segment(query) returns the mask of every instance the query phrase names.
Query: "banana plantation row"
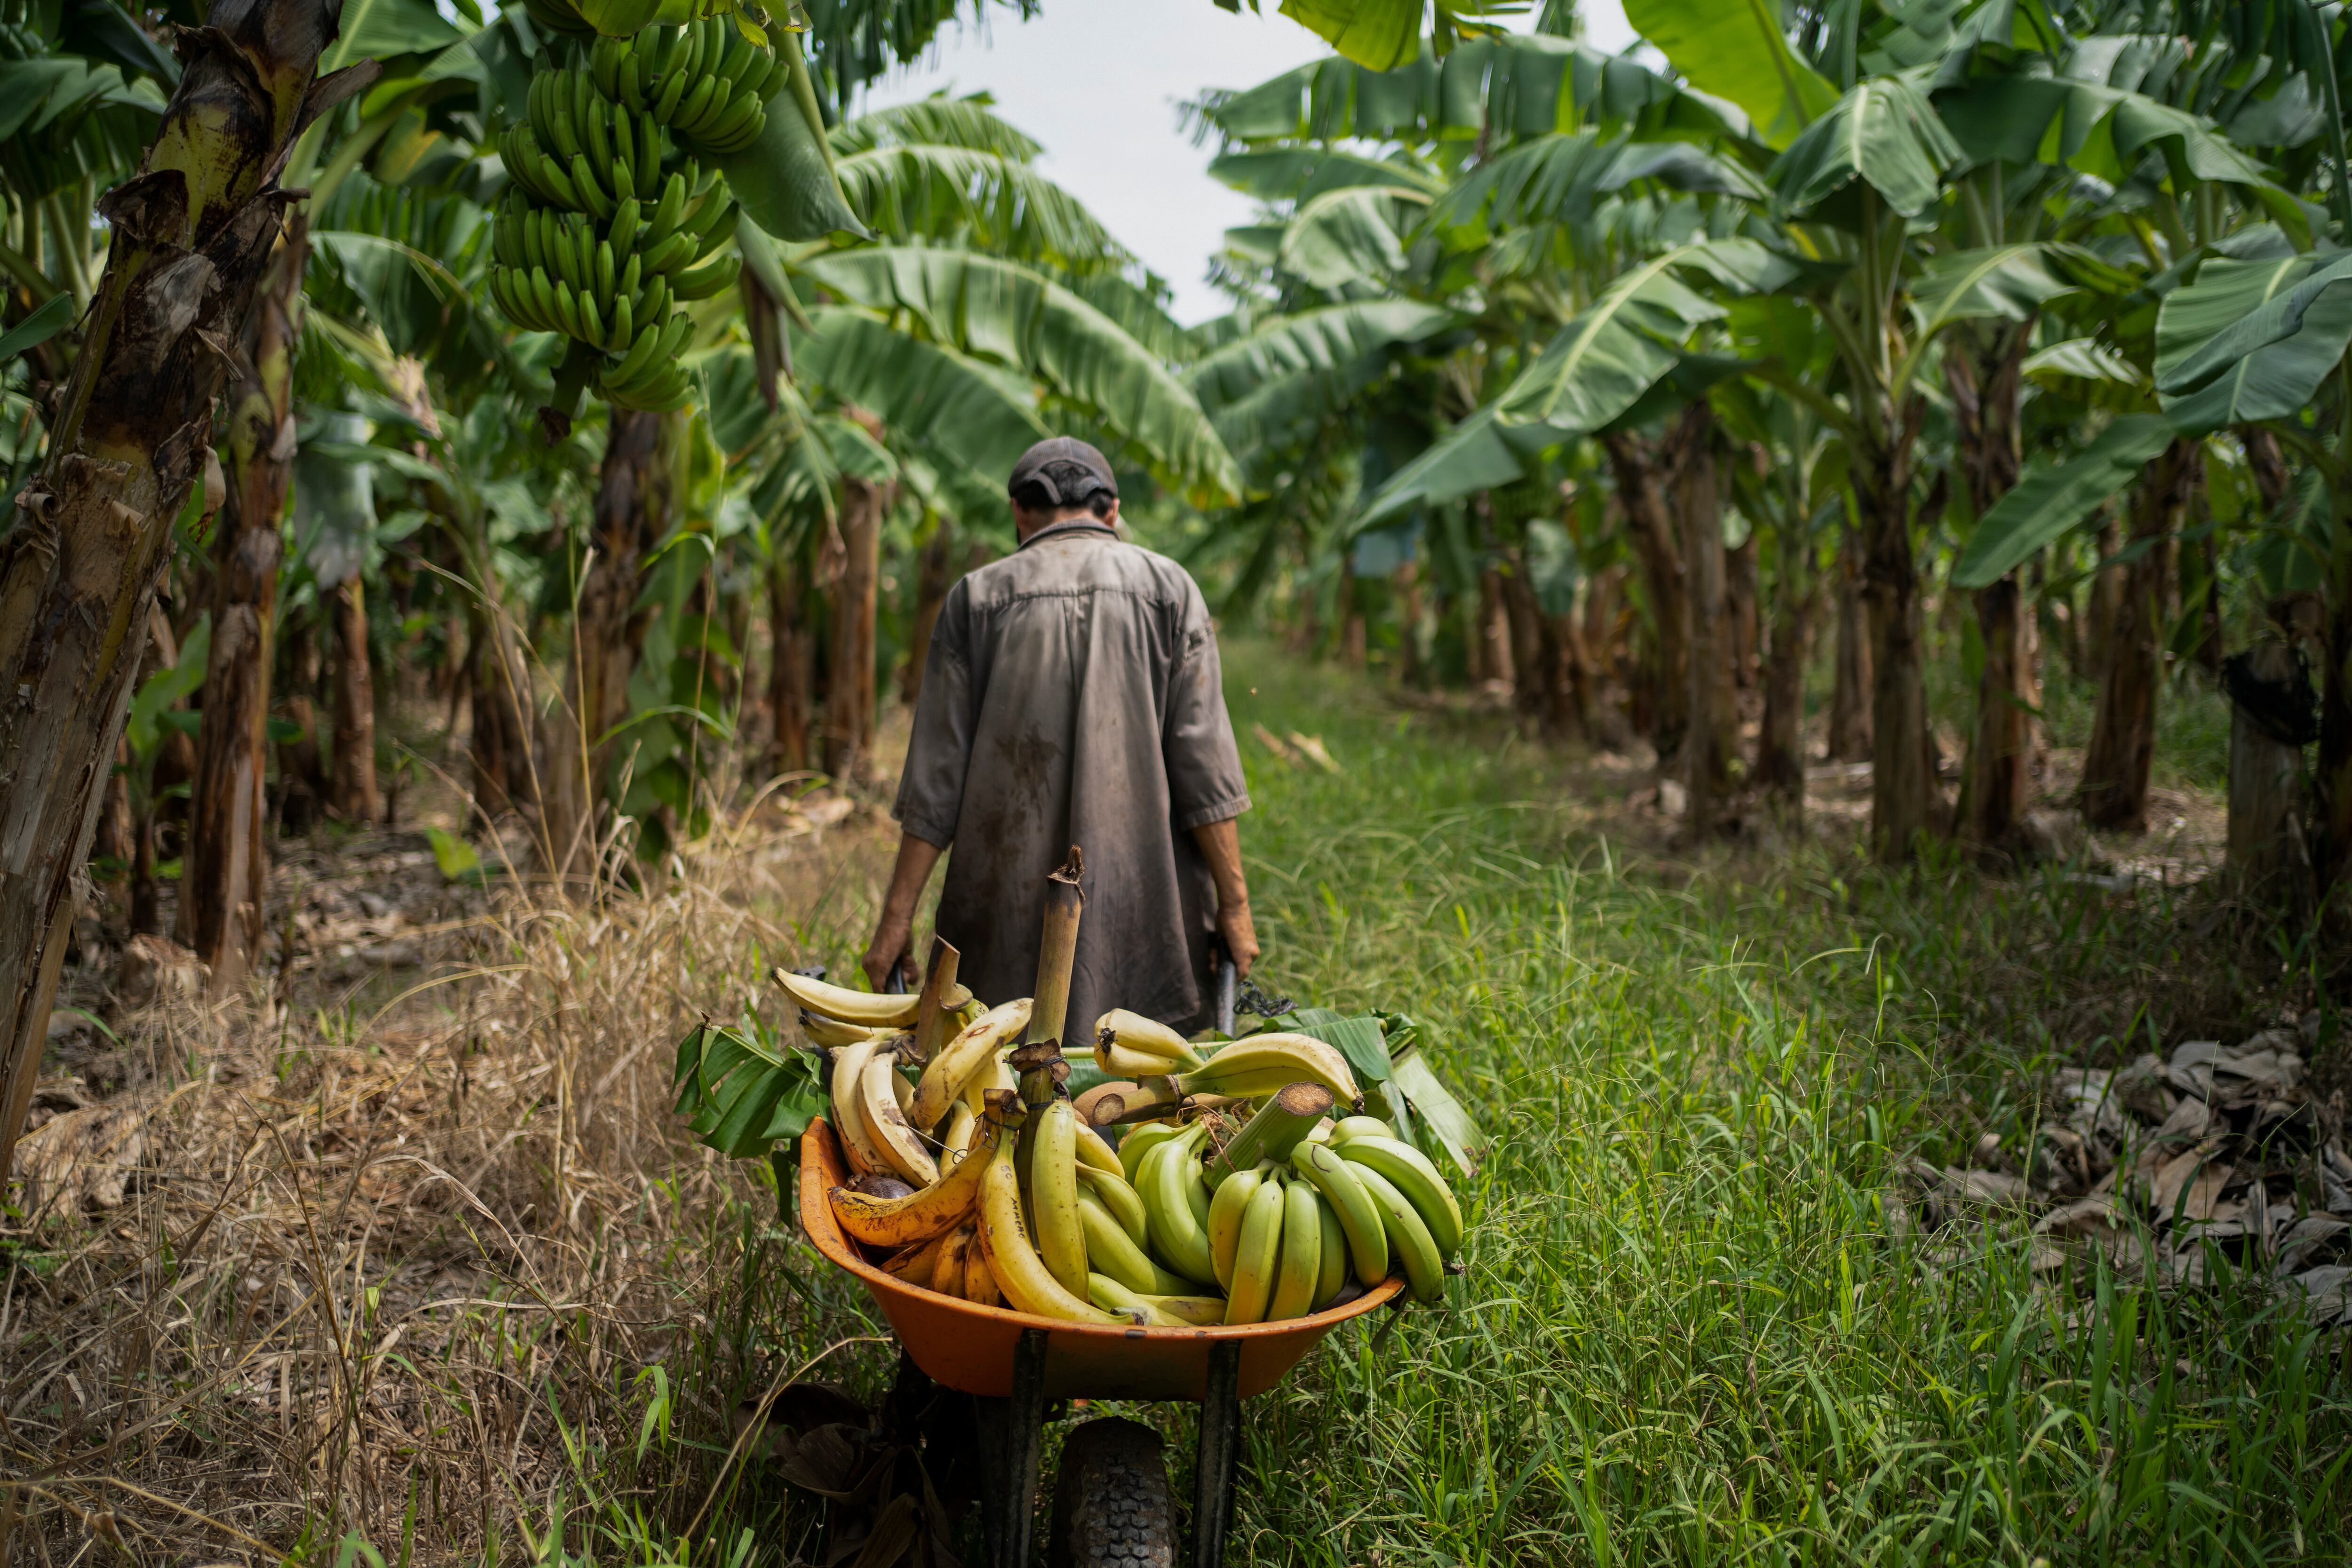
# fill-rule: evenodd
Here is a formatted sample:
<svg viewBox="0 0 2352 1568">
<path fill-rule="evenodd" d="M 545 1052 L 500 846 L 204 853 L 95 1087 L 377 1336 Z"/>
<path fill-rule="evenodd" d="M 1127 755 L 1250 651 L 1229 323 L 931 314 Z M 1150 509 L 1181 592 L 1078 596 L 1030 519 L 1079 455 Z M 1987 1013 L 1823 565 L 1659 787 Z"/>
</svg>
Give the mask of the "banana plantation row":
<svg viewBox="0 0 2352 1568">
<path fill-rule="evenodd" d="M 1553 731 L 1613 744 L 1638 731 L 1685 781 L 1702 827 L 1749 790 L 1802 805 L 1809 671 L 1832 666 L 1828 752 L 1872 762 L 1872 845 L 1889 862 L 1938 835 L 2011 855 L 2032 789 L 2042 646 L 2061 647 L 2100 684 L 2080 802 L 2095 826 L 2145 827 L 2158 706 L 2174 668 L 2222 668 L 2271 747 L 2261 818 L 2232 827 L 2248 872 L 2323 890 L 2352 853 L 2352 232 L 2339 89 L 2346 20 L 2300 1 L 1834 5 L 1818 10 L 1631 0 L 1649 50 L 1604 55 L 1555 0 L 1523 35 L 1386 0 L 1307 8 L 1342 55 L 1187 108 L 1221 177 L 1261 204 L 1212 263 L 1232 312 L 1180 329 L 1160 282 L 1036 166 L 1040 148 L 975 98 L 857 113 L 857 93 L 957 14 L 950 0 L 811 0 L 800 33 L 751 6 L 517 5 L 379 0 L 336 16 L 313 0 L 222 0 L 209 12 L 0 0 L 1 331 L 12 521 L 0 542 L 0 966 L 7 989 L 0 1161 L 23 1114 L 84 870 L 122 884 L 132 930 L 173 926 L 226 988 L 260 957 L 272 832 L 381 816 L 426 769 L 449 768 L 482 824 L 523 823 L 541 870 L 579 879 L 694 832 L 712 792 L 800 771 L 866 778 L 882 703 L 919 682 L 929 624 L 955 574 L 1008 543 L 1003 476 L 1045 433 L 1080 433 L 1116 455 L 1139 528 L 1210 583 L 1229 619 L 1263 608 L 1346 652 L 1384 647 L 1414 681 L 1515 680 L 1522 704 Z M 1927 603 L 1961 596 L 1974 710 L 1955 804 L 1937 783 Z M 467 738 L 446 757 L 375 730 L 379 709 Z M 1737 686 L 1761 686 L 1760 740 L 1743 755 Z"/>
</svg>

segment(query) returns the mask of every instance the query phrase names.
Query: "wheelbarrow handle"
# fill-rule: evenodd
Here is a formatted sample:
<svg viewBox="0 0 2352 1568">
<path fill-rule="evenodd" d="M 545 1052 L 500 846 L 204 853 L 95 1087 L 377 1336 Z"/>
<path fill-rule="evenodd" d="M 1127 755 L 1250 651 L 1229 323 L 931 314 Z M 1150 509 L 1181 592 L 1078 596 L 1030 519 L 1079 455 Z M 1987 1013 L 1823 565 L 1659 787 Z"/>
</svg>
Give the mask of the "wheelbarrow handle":
<svg viewBox="0 0 2352 1568">
<path fill-rule="evenodd" d="M 1212 948 L 1212 974 L 1215 1024 L 1219 1031 L 1230 1038 L 1236 1028 L 1239 978 L 1237 966 L 1221 941 Z"/>
</svg>

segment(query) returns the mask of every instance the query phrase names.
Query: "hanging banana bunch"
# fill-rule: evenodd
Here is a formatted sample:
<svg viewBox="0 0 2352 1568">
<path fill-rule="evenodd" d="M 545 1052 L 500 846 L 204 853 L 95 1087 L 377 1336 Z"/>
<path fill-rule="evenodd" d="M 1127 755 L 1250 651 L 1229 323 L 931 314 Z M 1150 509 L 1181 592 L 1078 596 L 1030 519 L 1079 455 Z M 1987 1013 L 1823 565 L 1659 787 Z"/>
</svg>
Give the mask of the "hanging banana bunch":
<svg viewBox="0 0 2352 1568">
<path fill-rule="evenodd" d="M 695 325 L 678 305 L 715 295 L 735 284 L 741 260 L 730 245 L 741 212 L 717 163 L 747 152 L 765 129 L 772 107 L 797 115 L 794 43 L 774 49 L 761 28 L 732 15 L 706 15 L 728 0 L 530 0 L 530 16 L 554 30 L 595 42 L 567 47 L 575 62 L 533 73 L 523 121 L 503 132 L 498 147 L 513 184 L 494 211 L 489 290 L 501 310 L 523 330 L 562 332 L 573 342 L 557 374 L 553 415 L 567 422 L 587 387 L 614 405 L 654 412 L 681 408 L 692 398 L 691 382 L 678 361 Z"/>
</svg>

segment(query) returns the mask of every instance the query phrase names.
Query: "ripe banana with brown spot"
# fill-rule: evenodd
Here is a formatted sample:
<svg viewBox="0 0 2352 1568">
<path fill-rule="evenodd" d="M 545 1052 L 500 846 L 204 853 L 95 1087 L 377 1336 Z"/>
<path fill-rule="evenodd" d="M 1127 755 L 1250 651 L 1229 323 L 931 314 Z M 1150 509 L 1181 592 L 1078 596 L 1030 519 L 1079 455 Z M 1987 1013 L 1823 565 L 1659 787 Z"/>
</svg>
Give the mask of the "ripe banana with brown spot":
<svg viewBox="0 0 2352 1568">
<path fill-rule="evenodd" d="M 940 1179 L 939 1168 L 908 1121 L 897 1098 L 903 1086 L 891 1057 L 877 1050 L 864 1066 L 858 1106 L 865 1115 L 867 1130 L 894 1171 L 917 1186 L 929 1186 Z"/>
<path fill-rule="evenodd" d="M 937 1183 L 913 1194 L 892 1199 L 873 1198 L 843 1186 L 833 1187 L 828 1194 L 831 1207 L 843 1231 L 857 1241 L 875 1247 L 900 1247 L 947 1233 L 973 1210 L 982 1173 L 995 1154 L 1001 1134 L 995 1123 L 983 1121 L 970 1151 L 955 1161 Z"/>
<path fill-rule="evenodd" d="M 1032 1000 L 1024 998 L 993 1008 L 953 1037 L 926 1065 L 908 1108 L 908 1120 L 918 1130 L 929 1131 L 946 1115 L 950 1105 L 963 1094 L 972 1079 L 995 1061 L 998 1049 L 1019 1036 L 1028 1024 L 1032 1010 Z"/>
<path fill-rule="evenodd" d="M 992 1152 L 980 1181 L 981 1237 L 983 1253 L 999 1289 L 1015 1310 L 1041 1317 L 1090 1322 L 1131 1322 L 1133 1319 L 1105 1311 L 1064 1287 L 1042 1261 L 1031 1241 L 1023 1218 L 1018 1180 L 1008 1152 L 1001 1147 Z"/>
</svg>

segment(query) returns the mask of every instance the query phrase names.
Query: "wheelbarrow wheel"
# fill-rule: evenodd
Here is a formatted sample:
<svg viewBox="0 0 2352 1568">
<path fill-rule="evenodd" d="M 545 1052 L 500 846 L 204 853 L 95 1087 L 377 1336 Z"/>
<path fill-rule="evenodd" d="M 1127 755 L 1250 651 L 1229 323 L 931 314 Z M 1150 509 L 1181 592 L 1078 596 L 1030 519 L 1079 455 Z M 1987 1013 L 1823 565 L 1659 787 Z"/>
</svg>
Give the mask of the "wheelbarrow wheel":
<svg viewBox="0 0 2352 1568">
<path fill-rule="evenodd" d="M 1177 1534 L 1161 1441 L 1151 1428 L 1124 1418 L 1102 1418 L 1085 1423 L 1067 1436 L 1056 1480 L 1047 1555 L 1048 1568 L 1175 1568 Z"/>
</svg>

